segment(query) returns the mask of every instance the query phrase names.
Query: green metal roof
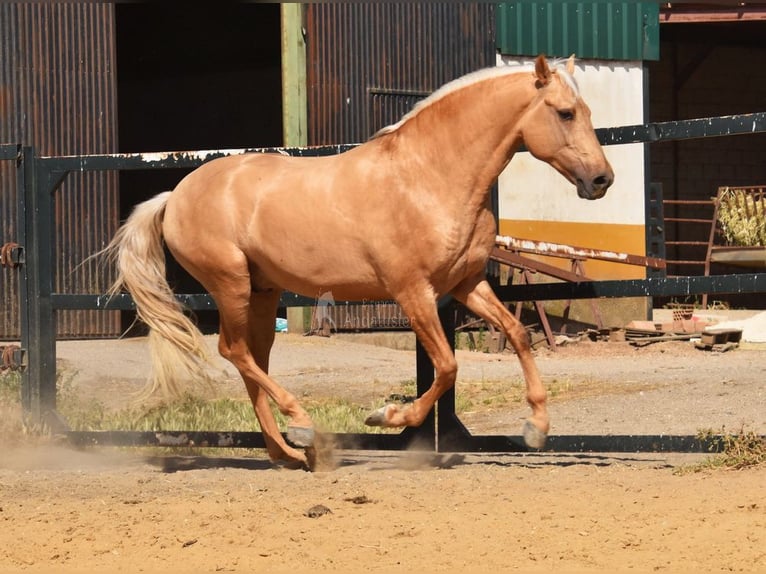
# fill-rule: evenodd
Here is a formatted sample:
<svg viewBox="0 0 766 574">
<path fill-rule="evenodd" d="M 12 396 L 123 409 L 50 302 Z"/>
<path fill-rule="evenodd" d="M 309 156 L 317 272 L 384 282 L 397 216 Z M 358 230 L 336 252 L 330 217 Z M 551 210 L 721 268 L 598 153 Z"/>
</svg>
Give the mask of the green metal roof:
<svg viewBox="0 0 766 574">
<path fill-rule="evenodd" d="M 659 6 L 656 2 L 612 1 L 572 2 L 567 1 L 551 2 L 541 2 L 529 0 L 497 4 L 496 14 L 496 39 L 499 50 L 503 54 L 523 56 L 535 56 L 540 53 L 553 57 L 566 57 L 573 53 L 579 58 L 587 58 L 611 60 L 659 60 Z"/>
</svg>

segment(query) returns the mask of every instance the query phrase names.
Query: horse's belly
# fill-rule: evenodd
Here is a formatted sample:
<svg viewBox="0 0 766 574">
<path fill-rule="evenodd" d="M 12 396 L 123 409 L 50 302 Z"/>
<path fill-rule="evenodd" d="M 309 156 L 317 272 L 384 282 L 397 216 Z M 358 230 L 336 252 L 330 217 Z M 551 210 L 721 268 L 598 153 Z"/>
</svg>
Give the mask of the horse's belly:
<svg viewBox="0 0 766 574">
<path fill-rule="evenodd" d="M 334 300 L 380 300 L 390 298 L 390 294 L 369 265 L 349 262 L 342 257 L 311 257 L 310 253 L 298 255 L 284 251 L 279 259 L 266 257 L 261 253 L 253 253 L 248 256 L 257 268 L 257 273 L 262 274 L 268 281 L 284 289 L 308 297 L 317 298 L 331 295 Z"/>
</svg>

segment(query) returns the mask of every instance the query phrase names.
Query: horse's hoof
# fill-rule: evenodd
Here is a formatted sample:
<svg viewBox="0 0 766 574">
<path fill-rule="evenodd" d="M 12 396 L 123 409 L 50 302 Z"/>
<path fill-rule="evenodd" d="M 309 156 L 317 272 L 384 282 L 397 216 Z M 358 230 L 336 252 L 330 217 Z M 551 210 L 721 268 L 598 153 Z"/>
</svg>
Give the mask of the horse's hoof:
<svg viewBox="0 0 766 574">
<path fill-rule="evenodd" d="M 315 433 L 314 429 L 310 427 L 306 427 L 288 426 L 287 433 L 287 440 L 291 442 L 295 446 L 299 448 L 307 448 L 313 446 L 314 443 Z"/>
<path fill-rule="evenodd" d="M 387 422 L 386 413 L 390 405 L 386 405 L 369 414 L 364 422 L 368 426 L 378 426 L 380 427 L 387 426 Z"/>
<path fill-rule="evenodd" d="M 527 420 L 524 424 L 523 431 L 523 435 L 524 441 L 529 448 L 538 450 L 543 448 L 545 445 L 547 437 L 546 433 L 538 429 L 531 421 Z"/>
</svg>

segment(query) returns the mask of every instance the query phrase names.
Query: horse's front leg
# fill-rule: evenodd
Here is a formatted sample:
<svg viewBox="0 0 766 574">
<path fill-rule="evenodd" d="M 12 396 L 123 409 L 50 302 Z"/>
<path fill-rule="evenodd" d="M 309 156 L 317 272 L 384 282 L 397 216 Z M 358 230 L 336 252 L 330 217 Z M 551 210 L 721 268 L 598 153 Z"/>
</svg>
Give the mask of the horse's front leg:
<svg viewBox="0 0 766 574">
<path fill-rule="evenodd" d="M 550 425 L 546 401 L 546 392 L 541 380 L 536 364 L 532 355 L 528 335 L 522 324 L 512 315 L 498 299 L 483 275 L 472 277 L 464 281 L 453 291 L 453 295 L 471 311 L 504 332 L 518 356 L 526 383 L 527 400 L 532 410 L 532 415 L 526 422 L 523 430 L 525 443 L 532 448 L 543 448 Z"/>
<path fill-rule="evenodd" d="M 409 319 L 413 330 L 431 360 L 435 370 L 435 378 L 430 388 L 421 396 L 407 406 L 388 404 L 369 415 L 365 421 L 366 425 L 390 427 L 418 426 L 422 423 L 437 401 L 446 391 L 454 386 L 457 372 L 457 364 L 451 347 L 446 337 L 440 322 L 434 295 L 430 285 L 426 285 L 419 289 L 413 289 L 396 299 Z"/>
</svg>

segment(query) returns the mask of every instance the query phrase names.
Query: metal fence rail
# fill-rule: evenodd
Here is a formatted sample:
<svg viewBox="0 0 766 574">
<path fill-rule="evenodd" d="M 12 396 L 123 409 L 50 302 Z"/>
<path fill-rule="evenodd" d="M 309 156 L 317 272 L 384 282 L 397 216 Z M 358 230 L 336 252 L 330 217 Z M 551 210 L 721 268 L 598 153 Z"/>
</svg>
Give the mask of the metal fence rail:
<svg viewBox="0 0 766 574">
<path fill-rule="evenodd" d="M 35 155 L 33 148 L 3 143 L 0 147 L 0 160 L 17 160 L 19 193 L 19 244 L 24 247 L 19 268 L 23 368 L 22 383 L 22 402 L 24 410 L 32 420 L 56 427 L 59 420 L 56 414 L 55 327 L 56 311 L 66 309 L 132 309 L 133 303 L 130 295 L 118 295 L 109 299 L 103 295 L 54 293 L 52 255 L 54 251 L 53 200 L 56 190 L 67 174 L 75 171 L 192 168 L 214 158 L 249 152 L 278 153 L 297 156 L 330 155 L 351 149 L 355 144 L 306 148 L 268 148 L 180 152 L 41 157 Z M 697 277 L 651 277 L 647 279 L 505 286 L 496 288 L 501 299 L 514 301 L 611 297 L 676 296 L 709 293 L 766 293 L 766 273 Z M 341 446 L 364 448 L 402 448 L 417 437 L 418 443 L 443 451 L 517 451 L 526 449 L 520 437 L 496 436 L 471 436 L 456 416 L 453 389 L 438 402 L 439 425 L 432 413 L 421 428 L 404 430 L 400 435 L 335 435 Z M 596 131 L 601 144 L 608 145 L 728 136 L 766 131 L 766 112 L 732 116 L 601 129 Z M 701 451 L 712 447 L 694 436 L 646 436 L 550 437 L 546 450 L 569 452 Z M 162 437 L 184 437 L 195 444 L 227 446 L 264 446 L 258 433 L 197 432 L 181 431 L 154 433 L 133 433 L 115 431 L 102 433 L 68 432 L 70 439 L 78 444 L 160 444 Z M 416 370 L 418 395 L 424 392 L 433 381 L 433 369 L 422 347 L 418 346 Z M 215 304 L 207 294 L 184 294 L 176 297 L 193 310 L 215 309 Z M 315 301 L 286 292 L 281 301 L 282 306 L 312 306 Z M 451 305 L 441 305 L 442 322 L 454 341 L 454 316 Z"/>
<path fill-rule="evenodd" d="M 572 436 L 550 436 L 543 450 L 535 452 L 576 453 L 607 453 L 611 452 L 634 453 L 658 453 L 665 452 L 710 453 L 719 451 L 722 437 L 718 435 L 699 437 L 684 435 L 580 435 Z M 521 436 L 490 435 L 474 436 L 446 435 L 437 446 L 433 440 L 422 442 L 423 437 L 404 431 L 400 434 L 336 433 L 327 436 L 335 448 L 346 450 L 402 450 L 416 447 L 421 450 L 437 450 L 441 452 L 505 452 L 514 453 L 531 452 Z M 266 448 L 261 432 L 135 431 L 80 431 L 67 433 L 71 443 L 81 447 L 106 445 L 115 446 L 143 446 L 229 448 Z"/>
</svg>

